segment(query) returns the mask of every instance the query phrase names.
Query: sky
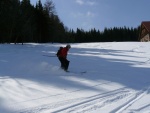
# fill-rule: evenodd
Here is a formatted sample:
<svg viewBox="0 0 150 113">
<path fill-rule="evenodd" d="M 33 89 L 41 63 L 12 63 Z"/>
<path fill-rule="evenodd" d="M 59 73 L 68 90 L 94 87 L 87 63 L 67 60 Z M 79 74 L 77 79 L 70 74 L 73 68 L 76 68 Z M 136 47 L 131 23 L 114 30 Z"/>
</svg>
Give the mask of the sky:
<svg viewBox="0 0 150 113">
<path fill-rule="evenodd" d="M 131 28 L 131 27 L 135 28 L 139 26 L 140 25 L 142 21 L 148 21 L 150 20 L 150 16 L 148 12 L 149 12 L 149 8 L 150 0 L 52 0 L 55 5 L 55 8 L 56 12 L 60 19 L 64 24 L 64 25 L 70 29 L 74 29 L 75 30 L 78 28 L 85 30 L 87 30 L 86 31 L 91 29 L 94 28 L 101 31 L 105 29 L 103 28 L 123 27 L 125 26 Z M 34 4 L 39 0 L 31 0 L 31 3 Z M 46 0 L 41 0 L 43 4 L 44 4 Z"/>
</svg>

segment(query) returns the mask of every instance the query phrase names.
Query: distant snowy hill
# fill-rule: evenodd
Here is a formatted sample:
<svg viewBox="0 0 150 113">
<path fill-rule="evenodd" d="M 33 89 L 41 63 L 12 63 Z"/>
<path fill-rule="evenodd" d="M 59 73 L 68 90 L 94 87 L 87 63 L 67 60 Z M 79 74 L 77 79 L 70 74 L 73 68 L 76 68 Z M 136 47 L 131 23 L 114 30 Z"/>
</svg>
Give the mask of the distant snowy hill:
<svg viewBox="0 0 150 113">
<path fill-rule="evenodd" d="M 6 44 L 0 44 L 0 113 L 150 113 L 150 42 L 110 42 L 108 43 L 83 43 L 71 44 L 72 47 L 69 52 L 68 56 L 68 60 L 70 60 L 69 73 L 65 72 L 60 69 L 60 63 L 55 55 L 57 51 L 60 46 L 65 46 L 65 44 L 39 44 L 31 43 L 22 45 Z M 85 73 L 79 73 L 81 72 L 87 72 Z"/>
</svg>

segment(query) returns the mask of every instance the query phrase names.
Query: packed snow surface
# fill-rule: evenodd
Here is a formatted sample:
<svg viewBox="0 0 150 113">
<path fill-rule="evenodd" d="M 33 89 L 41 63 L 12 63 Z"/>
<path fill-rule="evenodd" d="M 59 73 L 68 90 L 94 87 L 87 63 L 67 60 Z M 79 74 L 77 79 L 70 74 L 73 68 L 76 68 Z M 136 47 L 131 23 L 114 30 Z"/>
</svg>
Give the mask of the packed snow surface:
<svg viewBox="0 0 150 113">
<path fill-rule="evenodd" d="M 67 57 L 70 62 L 69 71 L 71 72 L 65 72 L 60 69 L 60 63 L 56 55 L 57 50 L 60 46 L 64 46 L 67 44 L 50 44 L 52 43 L 42 44 L 30 43 L 22 45 L 20 44 L 0 44 L 0 113 L 150 113 L 150 42 L 109 42 L 107 43 L 81 43 L 71 44 L 71 48 Z"/>
</svg>

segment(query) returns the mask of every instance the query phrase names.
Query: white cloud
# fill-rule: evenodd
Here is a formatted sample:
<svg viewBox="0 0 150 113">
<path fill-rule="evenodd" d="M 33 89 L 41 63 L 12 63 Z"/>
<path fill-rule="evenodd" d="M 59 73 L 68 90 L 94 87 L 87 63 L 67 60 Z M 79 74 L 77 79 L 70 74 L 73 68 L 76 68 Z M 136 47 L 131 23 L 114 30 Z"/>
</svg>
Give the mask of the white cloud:
<svg viewBox="0 0 150 113">
<path fill-rule="evenodd" d="M 95 5 L 96 3 L 95 2 L 87 1 L 87 4 L 91 6 Z"/>
<path fill-rule="evenodd" d="M 80 5 L 87 5 L 92 6 L 96 4 L 96 3 L 92 1 L 82 0 L 76 0 L 75 2 Z"/>
<path fill-rule="evenodd" d="M 78 5 L 83 5 L 84 3 L 84 1 L 82 0 L 76 0 L 76 3 L 80 4 Z"/>
<path fill-rule="evenodd" d="M 71 13 L 72 17 L 77 18 L 91 18 L 95 17 L 95 14 L 89 11 L 85 13 L 77 12 L 79 13 Z"/>
</svg>

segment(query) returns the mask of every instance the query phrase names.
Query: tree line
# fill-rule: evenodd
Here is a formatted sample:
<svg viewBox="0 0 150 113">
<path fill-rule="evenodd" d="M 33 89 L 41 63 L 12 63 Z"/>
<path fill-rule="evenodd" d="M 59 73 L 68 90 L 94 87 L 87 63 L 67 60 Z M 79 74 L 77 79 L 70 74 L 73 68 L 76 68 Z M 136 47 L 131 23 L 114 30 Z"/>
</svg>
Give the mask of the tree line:
<svg viewBox="0 0 150 113">
<path fill-rule="evenodd" d="M 73 29 L 68 29 L 59 18 L 60 17 L 56 14 L 55 7 L 55 6 L 52 0 L 45 0 L 47 1 L 43 5 L 40 0 L 37 2 L 35 6 L 33 6 L 30 2 L 30 0 L 0 0 L 0 43 L 19 43 L 36 42 L 34 43 L 59 42 L 64 43 L 69 42 L 73 43 L 90 42 L 100 42 L 121 41 L 137 41 L 138 39 L 139 31 L 140 27 L 136 28 L 128 28 L 124 27 L 120 28 L 115 27 L 113 28 L 106 28 L 102 31 L 97 30 L 94 28 L 88 31 L 85 31 L 82 29 L 77 28 L 75 32 Z"/>
<path fill-rule="evenodd" d="M 75 32 L 72 30 L 71 30 L 68 32 L 67 33 L 68 37 L 67 35 L 69 41 L 74 42 L 79 42 L 77 43 L 84 42 L 111 42 L 115 41 L 119 42 L 124 41 L 138 41 L 138 40 L 139 35 L 140 27 L 135 28 L 131 28 L 121 27 L 119 28 L 115 27 L 113 28 L 105 28 L 104 31 L 100 31 L 95 29 L 96 28 L 89 30 L 91 31 L 87 31 L 89 32 L 82 30 L 84 29 L 78 29 L 78 27 L 76 32 Z"/>
</svg>

